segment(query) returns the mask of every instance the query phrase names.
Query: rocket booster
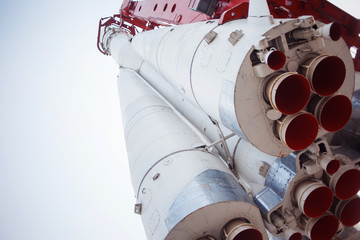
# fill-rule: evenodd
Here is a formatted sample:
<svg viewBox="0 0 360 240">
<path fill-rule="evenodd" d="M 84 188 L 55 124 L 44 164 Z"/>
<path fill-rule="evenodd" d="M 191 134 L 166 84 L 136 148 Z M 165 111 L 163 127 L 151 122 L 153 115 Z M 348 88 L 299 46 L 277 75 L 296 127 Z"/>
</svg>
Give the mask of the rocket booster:
<svg viewBox="0 0 360 240">
<path fill-rule="evenodd" d="M 313 17 L 306 16 L 295 19 L 274 19 L 259 1 L 251 1 L 249 9 L 249 17 L 224 23 L 214 20 L 161 28 L 132 35 L 115 28 L 104 35 L 103 42 L 106 50 L 120 66 L 118 84 L 130 169 L 136 200 L 135 212 L 141 215 L 148 239 L 184 239 L 205 240 L 268 239 L 268 234 L 290 240 L 299 240 L 304 236 L 313 240 L 325 240 L 346 235 L 350 228 L 360 221 L 359 205 L 360 171 L 356 164 L 360 156 L 354 144 L 344 146 L 344 142 L 359 141 L 360 137 L 350 134 L 358 125 L 353 123 L 358 120 L 356 104 L 350 102 L 354 86 L 354 67 L 345 42 L 341 37 L 341 29 L 337 23 L 325 24 L 315 21 Z"/>
<path fill-rule="evenodd" d="M 131 44 L 134 50 L 181 93 L 210 116 L 267 154 L 278 156 L 284 156 L 295 150 L 305 149 L 317 138 L 328 132 L 336 131 L 342 128 L 349 119 L 351 112 L 351 103 L 350 99 L 354 85 L 354 71 L 350 54 L 342 50 L 347 46 L 342 39 L 335 42 L 317 34 L 313 28 L 317 24 L 312 17 L 303 17 L 299 19 L 273 20 L 273 24 L 256 25 L 256 21 L 237 20 L 219 26 L 216 20 L 165 28 L 139 33 L 132 38 Z M 308 30 L 313 30 L 302 38 L 296 35 Z"/>
<path fill-rule="evenodd" d="M 137 197 L 136 212 L 141 214 L 148 239 L 203 239 L 209 237 L 214 237 L 219 240 L 222 235 L 227 239 L 233 239 L 244 238 L 254 240 L 267 239 L 265 228 L 258 209 L 237 181 L 233 174 L 220 159 L 213 153 L 197 147 L 203 145 L 200 138 L 173 112 L 171 108 L 154 93 L 140 76 L 131 70 L 120 69 L 118 84 L 129 162 L 133 186 Z M 190 168 L 185 172 L 178 170 L 186 168 Z M 193 229 L 190 231 L 183 231 L 189 228 Z"/>
</svg>

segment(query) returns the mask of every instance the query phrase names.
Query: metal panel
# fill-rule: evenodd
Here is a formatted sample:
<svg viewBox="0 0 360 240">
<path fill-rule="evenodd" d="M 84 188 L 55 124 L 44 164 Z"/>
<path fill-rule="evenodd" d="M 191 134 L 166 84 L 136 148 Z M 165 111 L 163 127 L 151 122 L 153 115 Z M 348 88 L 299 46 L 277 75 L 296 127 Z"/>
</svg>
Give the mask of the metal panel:
<svg viewBox="0 0 360 240">
<path fill-rule="evenodd" d="M 267 218 L 268 214 L 269 213 L 273 210 L 282 202 L 282 198 L 278 195 L 270 188 L 267 187 L 264 189 L 256 195 L 254 196 L 254 200 L 264 217 Z"/>
<path fill-rule="evenodd" d="M 227 173 L 221 171 L 209 169 L 196 176 L 191 182 L 186 185 L 178 196 L 169 210 L 166 219 L 166 223 L 169 230 L 170 230 L 184 218 L 196 210 L 215 203 L 229 201 L 238 201 L 252 203 L 252 200 L 240 186 L 233 176 Z"/>
<path fill-rule="evenodd" d="M 283 198 L 293 178 L 295 177 L 296 173 L 296 157 L 292 154 L 286 157 L 282 158 L 278 158 L 270 168 L 270 169 L 266 178 L 265 186 L 269 187 L 277 194 L 282 198 Z"/>
</svg>

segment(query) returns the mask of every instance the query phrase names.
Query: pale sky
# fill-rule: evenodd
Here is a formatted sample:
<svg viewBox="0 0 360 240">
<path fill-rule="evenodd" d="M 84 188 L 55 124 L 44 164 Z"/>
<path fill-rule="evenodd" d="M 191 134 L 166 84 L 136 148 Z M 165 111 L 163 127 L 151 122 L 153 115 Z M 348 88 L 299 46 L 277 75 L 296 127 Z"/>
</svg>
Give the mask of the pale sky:
<svg viewBox="0 0 360 240">
<path fill-rule="evenodd" d="M 117 13 L 121 5 L 121 0 L 95 0 L 91 1 L 79 0 L 75 1 L 65 0 L 60 1 L 38 0 L 25 1 L 0 1 L 0 130 L 0 240 L 41 240 L 114 239 L 141 240 L 145 238 L 140 216 L 133 213 L 135 200 L 130 181 L 116 84 L 117 66 L 111 57 L 102 56 L 96 47 L 97 28 L 99 19 Z M 360 11 L 358 0 L 336 1 L 350 3 L 350 9 Z"/>
<path fill-rule="evenodd" d="M 1 31 L 0 58 L 0 240 L 42 239 L 125 239 L 132 240 L 145 239 L 140 216 L 133 214 L 134 196 L 129 177 L 125 145 L 122 134 L 122 127 L 116 82 L 118 68 L 112 58 L 104 56 L 96 49 L 97 26 L 100 18 L 117 13 L 121 5 L 120 0 L 66 1 L 33 0 L 29 1 L 0 1 L 0 27 Z"/>
</svg>

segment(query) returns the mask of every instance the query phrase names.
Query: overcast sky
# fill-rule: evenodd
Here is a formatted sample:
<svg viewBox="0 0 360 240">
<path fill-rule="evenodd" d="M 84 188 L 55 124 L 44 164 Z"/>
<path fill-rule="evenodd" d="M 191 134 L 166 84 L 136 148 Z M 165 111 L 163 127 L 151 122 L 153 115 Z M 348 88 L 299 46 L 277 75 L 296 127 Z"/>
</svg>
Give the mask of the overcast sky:
<svg viewBox="0 0 360 240">
<path fill-rule="evenodd" d="M 96 49 L 97 28 L 99 19 L 117 13 L 121 4 L 120 0 L 64 1 L 35 0 L 29 1 L 0 1 L 0 27 L 1 31 L 0 58 L 0 240 L 40 239 L 49 239 L 145 239 L 140 216 L 133 214 L 134 196 L 129 178 L 116 83 L 117 67 L 112 58 L 104 56 Z"/>
<path fill-rule="evenodd" d="M 99 18 L 117 13 L 121 5 L 121 0 L 64 0 L 60 1 L 40 0 L 22 1 L 0 1 L 0 130 L 0 240 L 91 239 L 115 239 L 140 240 L 145 239 L 140 217 L 132 213 L 135 201 L 129 177 L 125 146 L 123 139 L 120 111 L 116 83 L 117 67 L 112 58 L 101 55 L 96 48 L 96 37 Z M 351 5 L 351 9 L 359 11 L 359 4 L 357 0 L 346 0 L 346 4 L 356 2 L 357 6 Z"/>
</svg>

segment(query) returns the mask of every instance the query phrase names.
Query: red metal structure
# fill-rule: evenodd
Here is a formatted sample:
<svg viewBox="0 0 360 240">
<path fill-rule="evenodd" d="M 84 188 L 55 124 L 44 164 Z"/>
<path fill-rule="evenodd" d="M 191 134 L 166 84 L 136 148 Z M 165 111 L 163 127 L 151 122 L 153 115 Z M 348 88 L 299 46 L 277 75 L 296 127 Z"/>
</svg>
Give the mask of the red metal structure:
<svg viewBox="0 0 360 240">
<path fill-rule="evenodd" d="M 185 0 L 180 1 L 176 0 L 145 0 L 141 1 L 129 0 L 124 0 L 119 13 L 111 17 L 102 18 L 99 24 L 98 47 L 101 52 L 106 54 L 100 43 L 100 37 L 105 30 L 111 26 L 122 29 L 134 35 L 139 31 L 145 31 L 153 29 L 160 26 L 164 26 L 184 24 L 215 19 L 220 19 L 220 25 L 228 21 L 247 17 L 248 7 L 248 0 Z M 339 23 L 342 29 L 342 36 L 350 48 L 355 47 L 356 51 L 354 61 L 355 69 L 360 72 L 360 39 L 359 35 L 360 31 L 360 21 L 326 0 L 267 0 L 272 15 L 276 18 L 295 18 L 304 15 L 312 15 L 315 19 L 325 23 L 334 22 Z"/>
</svg>

